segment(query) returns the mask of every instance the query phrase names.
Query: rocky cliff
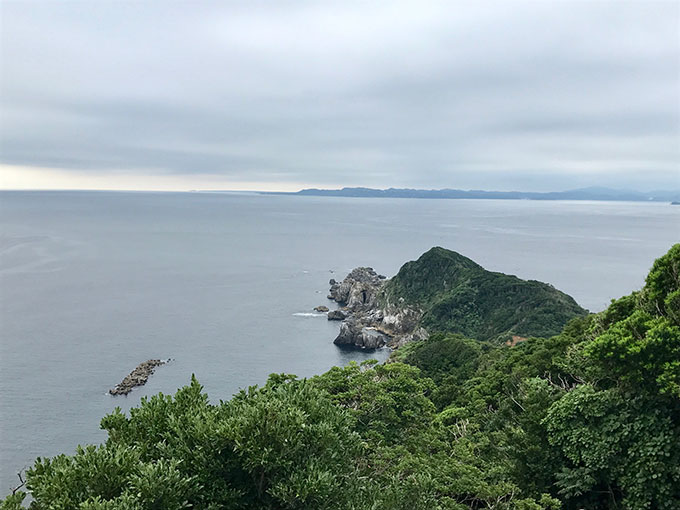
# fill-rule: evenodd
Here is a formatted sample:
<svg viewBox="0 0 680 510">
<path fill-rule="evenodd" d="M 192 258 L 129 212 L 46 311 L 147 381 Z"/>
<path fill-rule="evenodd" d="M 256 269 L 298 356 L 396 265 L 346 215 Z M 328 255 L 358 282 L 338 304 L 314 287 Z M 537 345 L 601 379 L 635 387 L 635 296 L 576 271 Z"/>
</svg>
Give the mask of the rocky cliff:
<svg viewBox="0 0 680 510">
<path fill-rule="evenodd" d="M 419 310 L 407 306 L 403 301 L 395 306 L 385 302 L 383 290 L 386 280 L 384 276 L 377 274 L 371 267 L 360 267 L 351 271 L 342 282 L 330 281 L 331 288 L 328 297 L 341 305 L 342 309 L 329 312 L 329 320 L 342 320 L 339 334 L 333 342 L 337 345 L 352 346 L 368 349 L 380 348 L 386 345 L 395 347 L 415 338 L 425 338 L 426 332 L 417 325 L 422 315 Z"/>
</svg>

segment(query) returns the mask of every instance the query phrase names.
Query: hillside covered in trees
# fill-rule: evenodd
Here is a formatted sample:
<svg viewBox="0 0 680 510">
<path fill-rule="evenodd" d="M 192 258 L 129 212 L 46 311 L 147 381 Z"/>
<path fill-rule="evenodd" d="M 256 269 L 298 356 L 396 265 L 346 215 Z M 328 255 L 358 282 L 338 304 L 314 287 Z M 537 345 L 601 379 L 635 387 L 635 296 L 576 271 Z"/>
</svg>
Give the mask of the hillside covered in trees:
<svg viewBox="0 0 680 510">
<path fill-rule="evenodd" d="M 397 349 L 390 364 L 351 364 L 304 381 L 287 374 L 273 374 L 264 386 L 245 389 L 228 401 L 212 405 L 196 379 L 173 396 L 157 395 L 125 415 L 117 410 L 100 422 L 109 435 L 105 445 L 83 447 L 74 455 L 38 460 L 26 474 L 32 509 L 130 510 L 155 509 L 465 509 L 524 510 L 679 509 L 680 503 L 680 243 L 655 262 L 641 290 L 615 301 L 603 312 L 575 318 L 556 336 L 531 338 L 514 346 L 469 339 L 462 334 L 440 333 Z M 21 488 L 2 501 L 1 509 L 19 509 L 26 496 Z M 418 289 L 398 289 L 418 296 Z"/>
<path fill-rule="evenodd" d="M 394 303 L 401 302 L 420 309 L 422 313 L 421 325 L 431 332 L 453 332 L 479 340 L 508 340 L 514 335 L 522 337 L 533 336 L 551 336 L 559 333 L 569 320 L 587 314 L 571 297 L 548 284 L 533 280 L 523 280 L 515 276 L 487 270 L 470 259 L 456 252 L 439 247 L 433 247 L 416 260 L 404 264 L 396 275 L 387 282 L 383 291 L 385 301 Z"/>
</svg>

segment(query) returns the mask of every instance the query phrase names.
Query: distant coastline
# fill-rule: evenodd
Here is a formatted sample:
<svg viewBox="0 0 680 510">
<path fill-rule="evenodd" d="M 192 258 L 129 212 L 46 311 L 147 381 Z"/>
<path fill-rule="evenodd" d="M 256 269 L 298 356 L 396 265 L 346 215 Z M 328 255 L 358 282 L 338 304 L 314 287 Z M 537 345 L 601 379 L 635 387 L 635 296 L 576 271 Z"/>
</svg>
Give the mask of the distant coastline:
<svg viewBox="0 0 680 510">
<path fill-rule="evenodd" d="M 338 197 L 377 198 L 409 198 L 432 199 L 492 199 L 515 200 L 576 200 L 609 201 L 662 202 L 680 202 L 680 190 L 659 190 L 644 192 L 629 190 L 621 190 L 602 187 L 590 187 L 564 191 L 548 192 L 496 191 L 474 190 L 448 189 L 419 189 L 399 188 L 379 189 L 359 187 L 345 187 L 341 189 L 305 189 L 295 192 L 259 192 L 263 194 Z"/>
<path fill-rule="evenodd" d="M 165 190 L 89 189 L 0 189 L 0 194 L 5 193 L 66 193 L 169 194 L 191 193 L 260 196 L 276 195 L 330 197 L 369 198 L 413 198 L 418 199 L 519 200 L 560 201 L 594 201 L 666 203 L 670 205 L 680 205 L 680 190 L 659 190 L 644 192 L 597 187 L 585 188 L 564 191 L 546 192 L 500 191 L 445 189 L 421 189 L 399 188 L 378 189 L 359 187 L 345 187 L 340 189 L 322 189 L 312 188 L 293 191 L 236 190 L 220 189 Z"/>
</svg>

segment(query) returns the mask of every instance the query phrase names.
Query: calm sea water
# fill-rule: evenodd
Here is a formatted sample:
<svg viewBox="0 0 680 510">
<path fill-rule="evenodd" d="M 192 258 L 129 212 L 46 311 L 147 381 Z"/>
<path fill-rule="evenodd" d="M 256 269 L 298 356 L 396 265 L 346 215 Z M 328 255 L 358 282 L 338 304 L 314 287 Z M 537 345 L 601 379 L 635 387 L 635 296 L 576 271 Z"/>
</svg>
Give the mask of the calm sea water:
<svg viewBox="0 0 680 510">
<path fill-rule="evenodd" d="M 573 296 L 582 306 L 598 312 L 612 299 L 640 287 L 653 260 L 680 239 L 680 208 L 664 204 L 632 203 L 368 199 L 183 193 L 1 192 L 0 203 L 0 493 L 16 482 L 16 472 L 37 457 L 72 451 L 78 443 L 102 442 L 106 435 L 97 428 L 100 418 L 117 406 L 127 409 L 149 394 L 172 393 L 195 373 L 213 400 L 226 399 L 241 387 L 263 383 L 270 372 L 285 372 L 307 377 L 348 361 L 387 356 L 385 351 L 370 353 L 341 350 L 331 344 L 339 326 L 311 313 L 315 305 L 327 304 L 328 278 L 340 279 L 356 265 L 369 265 L 385 275 L 393 275 L 403 262 L 415 258 L 434 245 L 454 249 L 490 269 L 550 283 Z M 110 397 L 106 391 L 147 358 L 172 358 L 176 361 L 159 368 L 146 386 L 125 397 Z"/>
</svg>

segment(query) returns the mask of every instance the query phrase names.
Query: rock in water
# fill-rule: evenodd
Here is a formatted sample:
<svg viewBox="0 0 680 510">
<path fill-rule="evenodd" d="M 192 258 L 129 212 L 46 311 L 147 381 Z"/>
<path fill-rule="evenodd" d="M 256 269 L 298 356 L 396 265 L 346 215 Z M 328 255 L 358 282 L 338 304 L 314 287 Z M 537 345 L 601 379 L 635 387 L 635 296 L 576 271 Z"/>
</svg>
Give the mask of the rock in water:
<svg viewBox="0 0 680 510">
<path fill-rule="evenodd" d="M 156 367 L 167 363 L 167 361 L 155 359 L 151 359 L 141 363 L 116 386 L 108 391 L 112 395 L 126 395 L 131 392 L 134 387 L 145 385 L 150 375 L 152 375 Z"/>
<path fill-rule="evenodd" d="M 359 328 L 354 320 L 350 319 L 347 319 L 342 322 L 340 326 L 340 330 L 338 335 L 334 341 L 334 344 L 338 345 L 347 346 L 352 346 L 356 344 L 356 339 L 360 332 L 360 328 Z"/>
<path fill-rule="evenodd" d="M 320 312 L 324 312 L 324 313 L 329 311 L 329 309 L 327 306 L 321 305 L 314 308 L 314 311 Z"/>
<path fill-rule="evenodd" d="M 392 339 L 390 336 L 372 326 L 366 326 L 355 319 L 351 318 L 342 322 L 339 334 L 333 343 L 342 346 L 351 346 L 363 349 L 375 349 L 383 347 L 389 343 Z"/>
<path fill-rule="evenodd" d="M 328 320 L 343 320 L 347 318 L 347 314 L 346 314 L 341 310 L 331 310 L 333 311 L 329 311 L 327 316 Z"/>
</svg>

